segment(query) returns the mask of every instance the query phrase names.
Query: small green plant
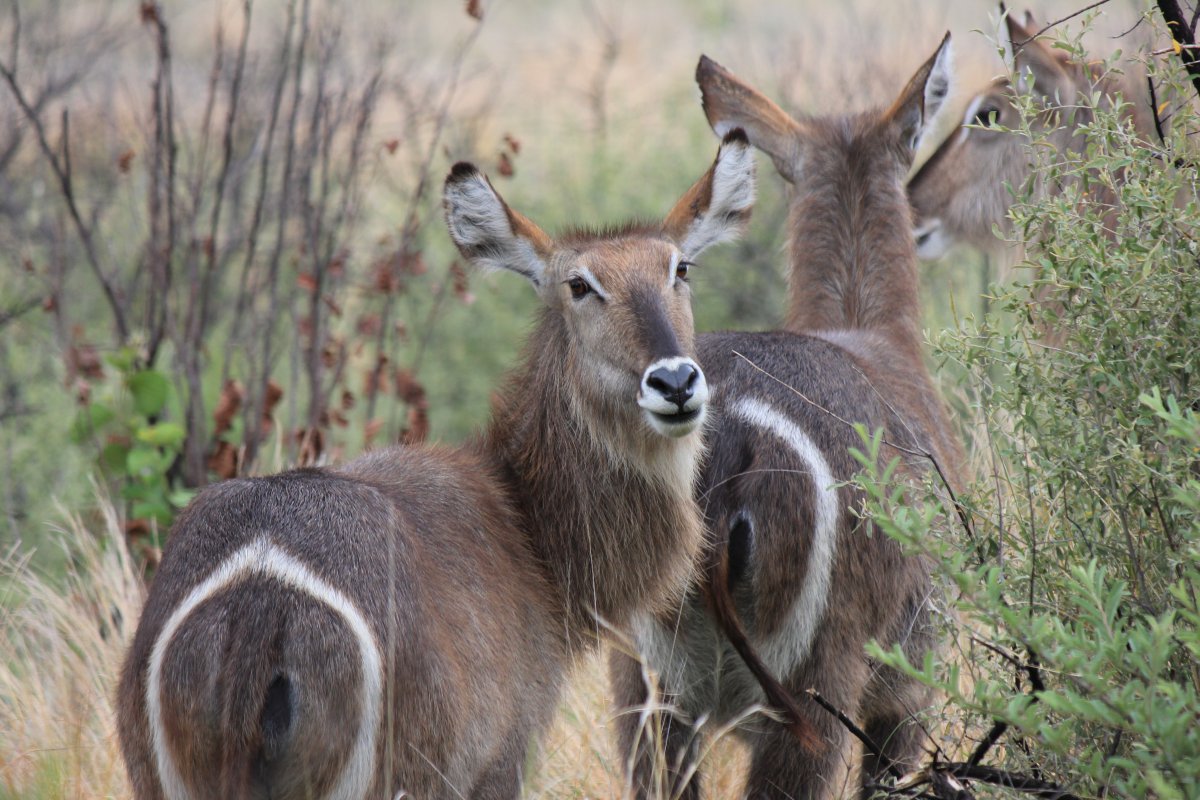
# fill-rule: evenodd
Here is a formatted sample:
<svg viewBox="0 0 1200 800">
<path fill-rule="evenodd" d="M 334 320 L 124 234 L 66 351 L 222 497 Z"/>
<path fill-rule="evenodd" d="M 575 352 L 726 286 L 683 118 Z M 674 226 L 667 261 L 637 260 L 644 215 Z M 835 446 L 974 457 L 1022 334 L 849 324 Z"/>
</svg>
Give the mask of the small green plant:
<svg viewBox="0 0 1200 800">
<path fill-rule="evenodd" d="M 174 398 L 171 384 L 161 371 L 139 367 L 135 352 L 125 347 L 105 359 L 118 376 L 102 393 L 102 399 L 89 399 L 79 410 L 71 428 L 70 438 L 74 443 L 95 448 L 98 467 L 104 477 L 118 488 L 119 495 L 128 502 L 128 516 L 131 525 L 144 525 L 148 531 L 165 530 L 195 492 L 182 487 L 174 469 L 182 450 L 186 433 L 183 425 L 166 420 L 168 409 Z"/>
</svg>

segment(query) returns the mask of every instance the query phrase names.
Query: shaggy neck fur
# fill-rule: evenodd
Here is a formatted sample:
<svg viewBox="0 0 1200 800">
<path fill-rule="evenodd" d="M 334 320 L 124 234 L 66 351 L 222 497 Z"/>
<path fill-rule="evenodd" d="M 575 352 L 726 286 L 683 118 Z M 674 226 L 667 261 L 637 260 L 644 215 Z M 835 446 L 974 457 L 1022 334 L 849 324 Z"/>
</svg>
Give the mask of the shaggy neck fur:
<svg viewBox="0 0 1200 800">
<path fill-rule="evenodd" d="M 567 636 L 573 644 L 594 637 L 605 622 L 623 629 L 634 611 L 659 609 L 680 600 L 702 540 L 702 525 L 690 493 L 702 446 L 698 432 L 677 440 L 659 436 L 642 419 L 633 394 L 626 398 L 605 397 L 597 386 L 597 376 L 583 374 L 584 362 L 571 348 L 562 318 L 555 311 L 546 310 L 527 346 L 522 366 L 514 371 L 497 400 L 484 445 L 489 455 L 498 462 L 533 548 L 562 602 Z"/>
<path fill-rule="evenodd" d="M 900 146 L 900 141 L 889 142 L 885 130 L 877 129 L 866 116 L 834 121 L 808 149 L 800 184 L 790 206 L 791 293 L 787 329 L 806 332 L 854 329 L 879 333 L 911 356 L 920 358 L 920 331 L 916 254 L 911 232 L 911 213 L 898 167 L 893 171 L 879 169 L 879 164 L 896 158 L 885 149 Z"/>
</svg>

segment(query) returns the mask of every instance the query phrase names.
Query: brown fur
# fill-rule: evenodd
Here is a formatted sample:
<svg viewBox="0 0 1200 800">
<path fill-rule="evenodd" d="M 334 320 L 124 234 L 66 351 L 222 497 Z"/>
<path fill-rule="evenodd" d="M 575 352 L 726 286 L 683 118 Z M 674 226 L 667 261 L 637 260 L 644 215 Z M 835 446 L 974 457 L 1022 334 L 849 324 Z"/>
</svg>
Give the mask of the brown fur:
<svg viewBox="0 0 1200 800">
<path fill-rule="evenodd" d="M 655 716 L 648 729 L 665 743 L 665 769 L 656 769 L 653 744 L 633 712 L 621 715 L 620 739 L 640 795 L 662 790 L 698 798 L 701 779 L 682 780 L 704 733 L 695 723 L 728 721 L 765 696 L 705 608 L 728 590 L 753 649 L 795 698 L 813 687 L 867 729 L 892 760 L 911 765 L 920 754 L 921 735 L 911 718 L 929 702 L 922 686 L 867 659 L 863 648 L 869 640 L 900 646 L 915 660 L 934 645 L 929 614 L 933 592 L 926 565 L 855 515 L 865 497 L 847 482 L 860 470 L 849 449 L 863 446 L 849 422 L 884 431 L 883 459 L 901 456 L 901 479 L 916 481 L 928 472 L 930 453 L 958 488 L 962 451 L 922 358 L 916 261 L 903 182 L 925 119 L 924 97 L 944 94 L 934 58 L 921 67 L 890 109 L 846 117 L 793 119 L 727 70 L 703 57 L 697 73 L 709 122 L 717 130 L 740 126 L 794 184 L 789 218 L 791 299 L 786 331 L 765 334 L 727 333 L 699 337 L 699 356 L 713 387 L 716 419 L 698 490 L 711 538 L 709 584 L 693 588 L 684 606 L 640 623 L 638 642 L 660 682 L 661 694 L 652 698 L 633 659 L 617 655 L 610 664 L 618 705 L 629 710 L 664 701 L 673 712 Z M 800 709 L 824 746 L 804 747 L 786 727 L 758 717 L 739 729 L 754 751 L 747 791 L 751 797 L 819 798 L 866 790 L 883 770 L 871 753 L 855 764 L 853 743 L 840 723 L 805 699 Z M 806 650 L 797 645 L 799 600 L 824 578 L 809 573 L 810 557 L 819 547 L 820 495 L 836 484 L 836 514 L 826 602 Z M 819 483 L 799 448 L 745 414 L 748 407 L 766 409 L 779 424 L 798 429 L 818 451 L 830 475 Z"/>
<path fill-rule="evenodd" d="M 464 254 L 527 274 L 545 304 L 520 364 L 499 393 L 487 432 L 464 448 L 399 447 L 368 454 L 337 469 L 297 470 L 270 477 L 230 481 L 208 488 L 183 512 L 169 539 L 121 676 L 118 719 L 122 748 L 138 800 L 171 796 L 160 782 L 145 688 L 156 642 L 185 597 L 250 544 L 265 540 L 344 595 L 364 620 L 382 658 L 379 708 L 362 706 L 367 663 L 352 623 L 333 606 L 261 569 L 282 559 L 274 554 L 194 607 L 164 646 L 160 699 L 166 745 L 191 798 L 319 798 L 331 793 L 351 761 L 364 714 L 380 712 L 374 759 L 361 763 L 365 783 L 353 797 L 517 797 L 527 750 L 547 724 L 572 656 L 596 642 L 600 618 L 616 625 L 679 601 L 702 540 L 702 524 L 690 493 L 700 449 L 698 434 L 667 436 L 653 430 L 637 402 L 647 364 L 693 352 L 690 292 L 683 281 L 668 282 L 681 220 L 692 225 L 710 211 L 706 206 L 672 214 L 672 225 L 616 238 L 575 237 L 563 247 L 506 206 L 473 168 L 459 164 L 447 180 L 447 215 Z M 608 297 L 573 299 L 567 278 L 585 265 Z"/>
</svg>

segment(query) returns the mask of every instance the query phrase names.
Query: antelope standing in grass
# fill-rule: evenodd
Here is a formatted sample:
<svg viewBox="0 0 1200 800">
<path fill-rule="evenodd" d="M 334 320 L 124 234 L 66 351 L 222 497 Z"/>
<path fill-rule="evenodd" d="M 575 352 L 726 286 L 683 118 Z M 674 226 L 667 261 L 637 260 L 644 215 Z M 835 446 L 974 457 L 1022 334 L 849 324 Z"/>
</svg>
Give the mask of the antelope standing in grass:
<svg viewBox="0 0 1200 800">
<path fill-rule="evenodd" d="M 1031 122 L 1031 132 L 1061 154 L 1082 153 L 1087 143 L 1082 127 L 1094 120 L 1092 93 L 1098 93 L 1102 103 L 1112 106 L 1120 95 L 1131 100 L 1142 95 L 1117 76 L 1103 71 L 1100 65 L 1081 63 L 1033 38 L 1038 28 L 1027 12 L 1022 22 L 1006 14 L 1001 35 L 1011 70 L 1018 76 L 1016 90 L 1007 77 L 998 78 L 970 100 L 963 120 L 909 180 L 909 195 L 917 217 L 915 230 L 920 258 L 939 259 L 952 246 L 961 242 L 992 253 L 1005 246 L 993 231 L 997 224 L 1006 240 L 1012 233 L 1008 212 L 1014 201 L 1013 191 L 1020 191 L 1030 180 L 1032 169 L 1029 140 L 1020 134 L 1021 113 L 1015 101 L 1015 92 L 1031 94 L 1040 112 Z M 1138 137 L 1153 137 L 1153 120 L 1145 103 L 1124 106 Z M 1098 187 L 1090 201 L 1109 205 L 1114 200 Z M 1037 191 L 1053 191 L 1053 187 L 1042 187 Z"/>
<path fill-rule="evenodd" d="M 930 620 L 931 584 L 927 566 L 855 514 L 864 498 L 848 481 L 860 470 L 849 449 L 863 446 L 851 423 L 885 431 L 884 459 L 902 456 L 901 474 L 915 481 L 929 468 L 928 452 L 954 482 L 961 468 L 960 447 L 923 361 L 915 253 L 904 183 L 919 138 L 948 91 L 950 48 L 948 36 L 887 109 L 843 117 L 794 119 L 759 92 L 705 56 L 696 70 L 707 118 L 718 135 L 741 127 L 793 186 L 790 213 L 790 304 L 784 332 L 728 333 L 699 336 L 698 353 L 713 388 L 714 423 L 697 493 L 712 537 L 707 583 L 695 583 L 681 608 L 635 617 L 635 644 L 657 677 L 662 696 L 652 699 L 635 659 L 615 653 L 610 664 L 620 714 L 619 739 L 639 795 L 699 797 L 701 779 L 690 775 L 702 734 L 696 723 L 724 724 L 764 697 L 754 675 L 733 650 L 704 607 L 729 595 L 763 664 L 796 697 L 812 686 L 869 732 L 889 760 L 908 766 L 919 753 L 920 735 L 912 716 L 929 703 L 924 687 L 868 660 L 863 646 L 874 638 L 887 647 L 898 644 L 916 660 L 934 645 Z M 881 760 L 869 752 L 857 766 L 850 736 L 838 721 L 804 700 L 805 727 L 817 734 L 807 747 L 783 725 L 757 717 L 739 730 L 753 751 L 747 790 L 750 797 L 819 798 L 866 790 L 883 772 Z"/>
<path fill-rule="evenodd" d="M 531 281 L 543 305 L 521 363 L 498 394 L 491 423 L 482 437 L 460 448 L 400 447 L 369 454 L 337 469 L 301 469 L 270 477 L 229 481 L 207 489 L 183 512 L 165 548 L 118 689 L 121 745 L 138 798 L 515 798 L 519 792 L 527 750 L 547 725 L 571 658 L 597 641 L 597 616 L 615 625 L 677 602 L 691 576 L 704 531 L 692 494 L 708 397 L 706 379 L 694 360 L 687 259 L 738 232 L 748 219 L 754 196 L 753 153 L 740 131 L 725 138 L 714 164 L 658 225 L 569 234 L 555 240 L 503 202 L 486 178 L 468 163 L 455 166 L 445 184 L 444 204 L 450 233 L 462 253 L 476 264 L 515 271 Z"/>
</svg>

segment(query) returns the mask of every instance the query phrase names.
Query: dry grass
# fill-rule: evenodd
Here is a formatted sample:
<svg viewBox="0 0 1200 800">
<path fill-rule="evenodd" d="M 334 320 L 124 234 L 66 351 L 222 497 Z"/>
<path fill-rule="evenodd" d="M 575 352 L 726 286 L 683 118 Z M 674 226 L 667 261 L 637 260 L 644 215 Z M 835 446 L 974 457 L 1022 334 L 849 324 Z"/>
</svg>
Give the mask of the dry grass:
<svg viewBox="0 0 1200 800">
<path fill-rule="evenodd" d="M 63 577 L 48 578 L 31 568 L 29 557 L 13 548 L 0 563 L 0 732 L 0 797 L 90 798 L 127 796 L 129 791 L 118 751 L 113 705 L 118 672 L 125 644 L 141 609 L 143 588 L 125 545 L 125 538 L 111 505 L 103 503 L 101 520 L 91 530 L 78 515 L 66 515 L 66 524 L 59 532 L 69 565 Z"/>
</svg>

